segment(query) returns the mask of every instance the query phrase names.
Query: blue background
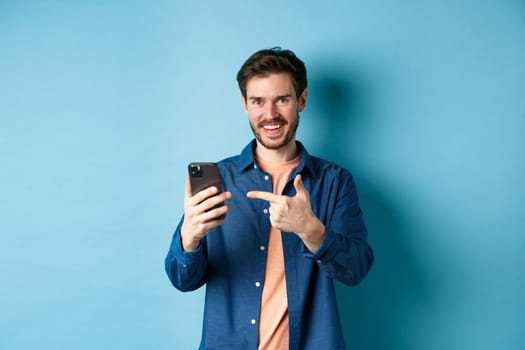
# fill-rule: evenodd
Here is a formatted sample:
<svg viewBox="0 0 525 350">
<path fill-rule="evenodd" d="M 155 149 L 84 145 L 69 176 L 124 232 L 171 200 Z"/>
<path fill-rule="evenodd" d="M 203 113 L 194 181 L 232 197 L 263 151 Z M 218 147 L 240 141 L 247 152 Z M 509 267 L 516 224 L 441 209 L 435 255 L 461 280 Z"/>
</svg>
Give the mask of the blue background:
<svg viewBox="0 0 525 350">
<path fill-rule="evenodd" d="M 242 109 L 234 76 L 244 60 L 255 50 L 279 45 L 293 50 L 306 62 L 310 78 L 309 100 L 297 135 L 312 153 L 347 166 L 355 175 L 377 262 L 367 279 L 358 288 L 337 287 L 346 339 L 350 349 L 521 349 L 525 343 L 525 257 L 525 185 L 525 2 L 517 0 L 483 1 L 268 1 L 191 2 L 187 1 L 0 1 L 0 349 L 195 349 L 199 343 L 204 290 L 184 294 L 172 288 L 163 272 L 163 260 L 182 209 L 186 164 L 192 160 L 215 161 L 239 152 L 252 136 Z"/>
</svg>

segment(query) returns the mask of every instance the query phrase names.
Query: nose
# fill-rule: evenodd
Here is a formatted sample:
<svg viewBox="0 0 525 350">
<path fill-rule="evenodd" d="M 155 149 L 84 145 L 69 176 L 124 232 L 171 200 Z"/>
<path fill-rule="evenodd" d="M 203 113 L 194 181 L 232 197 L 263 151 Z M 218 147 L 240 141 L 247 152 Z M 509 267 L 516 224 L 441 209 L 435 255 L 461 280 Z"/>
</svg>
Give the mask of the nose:
<svg viewBox="0 0 525 350">
<path fill-rule="evenodd" d="M 267 118 L 274 118 L 279 116 L 279 114 L 277 106 L 276 107 L 275 103 L 271 102 L 272 103 L 267 103 L 265 107 L 265 111 L 264 116 Z"/>
</svg>

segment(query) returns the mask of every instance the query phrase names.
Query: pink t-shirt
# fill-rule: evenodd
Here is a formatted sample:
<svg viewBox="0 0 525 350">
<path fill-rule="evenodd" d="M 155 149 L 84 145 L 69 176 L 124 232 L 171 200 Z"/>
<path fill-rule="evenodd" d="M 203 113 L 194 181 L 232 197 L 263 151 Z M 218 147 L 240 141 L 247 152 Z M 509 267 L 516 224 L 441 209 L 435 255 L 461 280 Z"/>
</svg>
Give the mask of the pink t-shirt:
<svg viewBox="0 0 525 350">
<path fill-rule="evenodd" d="M 263 288 L 260 319 L 259 326 L 259 350 L 275 350 L 282 349 L 284 350 L 289 348 L 289 329 L 288 308 L 282 239 L 280 230 L 270 226 L 265 275 Z M 257 162 L 260 168 L 271 175 L 273 186 L 273 193 L 277 194 L 281 194 L 293 169 L 297 167 L 301 158 L 299 156 L 292 160 L 282 163 L 270 163 L 259 160 Z"/>
</svg>

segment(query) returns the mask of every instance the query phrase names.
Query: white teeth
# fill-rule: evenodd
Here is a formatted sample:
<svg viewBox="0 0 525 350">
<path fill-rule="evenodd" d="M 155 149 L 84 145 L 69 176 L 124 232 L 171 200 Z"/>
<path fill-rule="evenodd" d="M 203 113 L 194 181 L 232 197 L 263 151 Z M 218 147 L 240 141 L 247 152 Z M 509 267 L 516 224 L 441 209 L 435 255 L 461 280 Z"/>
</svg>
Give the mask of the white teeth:
<svg viewBox="0 0 525 350">
<path fill-rule="evenodd" d="M 270 130 L 274 130 L 280 128 L 280 125 L 265 125 L 264 128 Z"/>
</svg>

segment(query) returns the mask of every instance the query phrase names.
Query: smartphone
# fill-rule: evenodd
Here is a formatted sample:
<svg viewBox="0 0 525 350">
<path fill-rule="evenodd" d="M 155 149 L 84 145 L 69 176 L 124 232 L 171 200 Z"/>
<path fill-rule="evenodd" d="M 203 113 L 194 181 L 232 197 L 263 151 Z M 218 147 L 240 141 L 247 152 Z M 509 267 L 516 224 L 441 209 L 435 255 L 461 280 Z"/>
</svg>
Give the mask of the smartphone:
<svg viewBox="0 0 525 350">
<path fill-rule="evenodd" d="M 216 195 L 222 192 L 221 180 L 219 171 L 216 163 L 202 162 L 193 162 L 188 165 L 188 172 L 190 179 L 191 190 L 193 195 L 209 187 L 214 186 L 218 189 L 218 193 L 214 195 Z M 218 217 L 217 216 L 216 220 L 221 220 L 225 218 L 225 215 L 222 215 Z M 219 203 L 219 204 L 213 208 L 221 207 L 225 203 Z"/>
</svg>

